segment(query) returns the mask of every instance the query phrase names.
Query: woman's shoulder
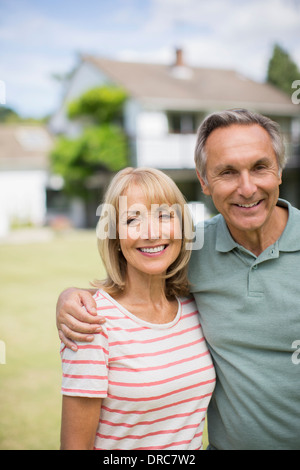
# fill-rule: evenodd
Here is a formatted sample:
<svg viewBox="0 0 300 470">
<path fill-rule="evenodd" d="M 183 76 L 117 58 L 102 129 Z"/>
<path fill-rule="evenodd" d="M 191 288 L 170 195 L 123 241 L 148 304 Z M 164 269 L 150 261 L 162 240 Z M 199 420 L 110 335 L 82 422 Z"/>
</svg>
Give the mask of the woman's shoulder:
<svg viewBox="0 0 300 470">
<path fill-rule="evenodd" d="M 93 296 L 96 302 L 97 306 L 98 307 L 105 308 L 105 307 L 109 308 L 113 308 L 114 306 L 113 300 L 106 290 L 103 288 L 99 288 Z"/>
<path fill-rule="evenodd" d="M 112 321 L 115 320 L 119 320 L 124 317 L 124 310 L 115 298 L 105 290 L 103 288 L 99 288 L 93 296 L 96 302 L 97 314 L 100 316 L 104 316 L 108 321 L 108 319 Z"/>
<path fill-rule="evenodd" d="M 181 303 L 185 303 L 194 302 L 194 298 L 193 294 L 189 294 L 184 296 L 179 296 L 178 299 Z"/>
<path fill-rule="evenodd" d="M 191 294 L 188 295 L 183 297 L 178 297 L 178 299 L 184 309 L 193 309 L 198 311 L 196 303 L 193 295 Z"/>
</svg>

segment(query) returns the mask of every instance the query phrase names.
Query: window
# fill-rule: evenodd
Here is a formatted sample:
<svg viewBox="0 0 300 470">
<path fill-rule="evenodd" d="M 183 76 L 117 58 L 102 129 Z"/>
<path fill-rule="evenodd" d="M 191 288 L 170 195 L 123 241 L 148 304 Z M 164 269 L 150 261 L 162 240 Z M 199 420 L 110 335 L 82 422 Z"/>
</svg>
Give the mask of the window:
<svg viewBox="0 0 300 470">
<path fill-rule="evenodd" d="M 196 133 L 198 126 L 199 121 L 199 117 L 197 113 L 189 112 L 168 112 L 169 131 L 170 133 L 191 134 Z"/>
</svg>

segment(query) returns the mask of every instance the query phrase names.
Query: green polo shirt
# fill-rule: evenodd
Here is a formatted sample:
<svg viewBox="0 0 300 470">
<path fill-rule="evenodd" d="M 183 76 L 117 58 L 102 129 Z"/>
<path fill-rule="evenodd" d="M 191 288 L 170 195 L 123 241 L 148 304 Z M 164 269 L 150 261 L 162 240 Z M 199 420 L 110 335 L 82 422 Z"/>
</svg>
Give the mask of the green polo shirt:
<svg viewBox="0 0 300 470">
<path fill-rule="evenodd" d="M 216 367 L 217 384 L 208 412 L 209 443 L 219 449 L 300 449 L 300 212 L 285 201 L 279 199 L 278 204 L 289 209 L 288 222 L 280 238 L 257 257 L 232 239 L 223 216 L 219 215 L 205 223 L 204 244 L 202 249 L 193 251 L 190 266 L 190 280 L 201 318 L 202 327 Z"/>
</svg>

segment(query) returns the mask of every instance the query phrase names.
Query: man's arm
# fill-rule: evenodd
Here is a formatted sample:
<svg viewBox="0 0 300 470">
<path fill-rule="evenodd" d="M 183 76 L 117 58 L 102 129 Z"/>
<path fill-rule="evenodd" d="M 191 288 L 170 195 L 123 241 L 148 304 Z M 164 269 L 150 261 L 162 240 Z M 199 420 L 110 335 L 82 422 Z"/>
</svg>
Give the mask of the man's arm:
<svg viewBox="0 0 300 470">
<path fill-rule="evenodd" d="M 93 295 L 97 290 L 86 290 L 74 288 L 69 288 L 61 293 L 58 299 L 56 309 L 56 322 L 59 335 L 62 342 L 70 349 L 77 351 L 77 346 L 74 341 L 90 342 L 94 339 L 93 335 L 101 331 L 101 324 L 105 322 L 105 320 L 97 315 L 96 304 Z"/>
</svg>

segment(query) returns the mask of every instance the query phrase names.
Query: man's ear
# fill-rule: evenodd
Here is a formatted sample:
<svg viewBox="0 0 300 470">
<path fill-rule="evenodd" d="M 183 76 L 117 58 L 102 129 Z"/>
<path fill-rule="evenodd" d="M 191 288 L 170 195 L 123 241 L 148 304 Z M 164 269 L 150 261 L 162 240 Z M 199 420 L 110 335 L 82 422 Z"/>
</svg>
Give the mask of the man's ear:
<svg viewBox="0 0 300 470">
<path fill-rule="evenodd" d="M 196 173 L 201 185 L 203 193 L 206 195 L 210 196 L 211 195 L 208 184 L 205 181 L 200 175 L 200 174 L 196 168 Z"/>
</svg>

